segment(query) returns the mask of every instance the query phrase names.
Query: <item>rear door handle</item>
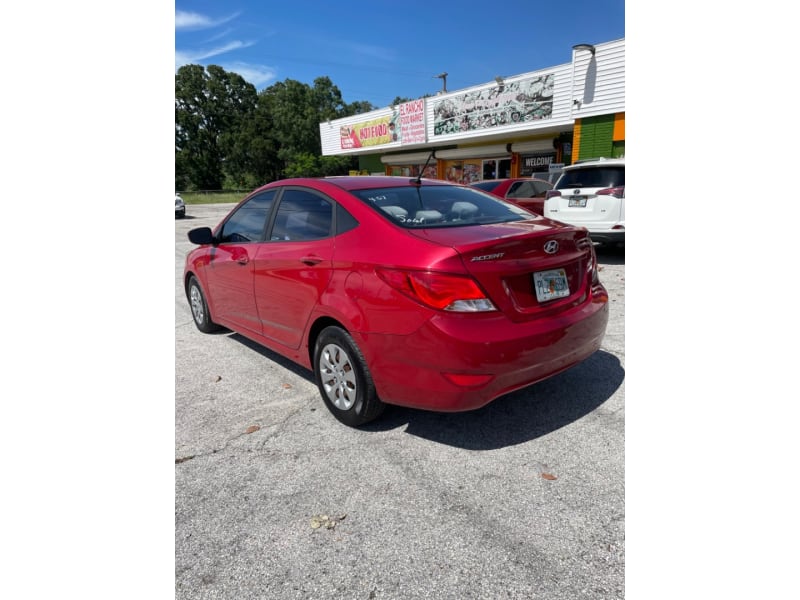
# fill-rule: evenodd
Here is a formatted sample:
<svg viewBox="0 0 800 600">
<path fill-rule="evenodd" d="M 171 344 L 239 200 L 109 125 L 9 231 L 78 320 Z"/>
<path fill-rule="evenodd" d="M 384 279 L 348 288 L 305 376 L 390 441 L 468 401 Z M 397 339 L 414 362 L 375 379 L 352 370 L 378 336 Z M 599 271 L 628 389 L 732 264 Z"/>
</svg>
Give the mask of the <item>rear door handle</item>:
<svg viewBox="0 0 800 600">
<path fill-rule="evenodd" d="M 303 263 L 307 265 L 312 266 L 319 263 L 323 260 L 320 256 L 306 256 L 300 259 Z"/>
</svg>

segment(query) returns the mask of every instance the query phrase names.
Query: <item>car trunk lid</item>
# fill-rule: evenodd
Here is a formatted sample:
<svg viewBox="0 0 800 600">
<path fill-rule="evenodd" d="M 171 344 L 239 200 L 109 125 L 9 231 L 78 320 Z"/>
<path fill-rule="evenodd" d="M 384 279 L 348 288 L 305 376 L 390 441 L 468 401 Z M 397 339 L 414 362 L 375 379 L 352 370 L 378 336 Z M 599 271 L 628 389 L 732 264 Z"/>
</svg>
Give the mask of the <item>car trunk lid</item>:
<svg viewBox="0 0 800 600">
<path fill-rule="evenodd" d="M 584 301 L 589 291 L 595 251 L 585 229 L 546 220 L 533 220 L 458 228 L 433 228 L 413 231 L 415 235 L 434 242 L 452 247 L 459 255 L 465 269 L 480 285 L 497 308 L 514 321 L 524 321 L 558 313 Z"/>
</svg>

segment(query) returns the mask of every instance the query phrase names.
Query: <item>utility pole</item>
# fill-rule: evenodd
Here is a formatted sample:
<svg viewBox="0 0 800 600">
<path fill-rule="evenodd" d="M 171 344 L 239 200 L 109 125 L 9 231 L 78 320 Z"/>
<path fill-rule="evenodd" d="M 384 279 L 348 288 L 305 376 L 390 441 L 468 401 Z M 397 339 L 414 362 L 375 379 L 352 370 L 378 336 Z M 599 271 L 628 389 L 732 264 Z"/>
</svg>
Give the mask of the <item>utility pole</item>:
<svg viewBox="0 0 800 600">
<path fill-rule="evenodd" d="M 435 78 L 439 78 L 443 80 L 443 88 L 441 93 L 447 93 L 446 83 L 446 79 L 448 74 L 447 72 L 444 72 L 440 74 L 433 77 Z"/>
</svg>

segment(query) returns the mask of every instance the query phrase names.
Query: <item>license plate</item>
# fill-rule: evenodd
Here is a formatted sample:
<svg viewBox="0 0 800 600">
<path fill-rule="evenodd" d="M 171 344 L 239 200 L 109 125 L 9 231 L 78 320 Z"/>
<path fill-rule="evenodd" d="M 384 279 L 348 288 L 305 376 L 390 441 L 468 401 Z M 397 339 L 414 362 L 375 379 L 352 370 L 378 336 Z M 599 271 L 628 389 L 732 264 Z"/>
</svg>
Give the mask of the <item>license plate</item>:
<svg viewBox="0 0 800 600">
<path fill-rule="evenodd" d="M 586 207 L 587 201 L 587 196 L 574 196 L 569 198 L 568 207 Z"/>
<path fill-rule="evenodd" d="M 533 273 L 533 281 L 537 299 L 540 303 L 568 296 L 570 292 L 569 291 L 567 278 L 565 270 L 563 269 L 557 269 Z"/>
</svg>

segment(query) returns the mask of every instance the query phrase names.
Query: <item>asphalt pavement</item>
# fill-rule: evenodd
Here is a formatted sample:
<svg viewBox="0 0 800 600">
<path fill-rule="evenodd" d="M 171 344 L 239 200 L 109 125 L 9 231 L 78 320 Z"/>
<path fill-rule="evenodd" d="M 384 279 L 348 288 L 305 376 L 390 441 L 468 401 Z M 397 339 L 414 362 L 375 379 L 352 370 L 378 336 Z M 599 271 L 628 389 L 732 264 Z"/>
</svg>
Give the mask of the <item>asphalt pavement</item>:
<svg viewBox="0 0 800 600">
<path fill-rule="evenodd" d="M 175 221 L 175 343 L 176 347 L 175 432 L 175 597 L 179 599 L 563 599 L 624 599 L 625 536 L 624 403 L 625 379 L 625 250 L 599 250 L 600 276 L 610 294 L 610 320 L 602 348 L 583 363 L 555 377 L 506 396 L 477 411 L 447 415 L 390 406 L 379 421 L 357 430 L 338 423 L 324 406 L 310 372 L 230 331 L 204 335 L 195 328 L 181 283 L 188 229 L 217 223 L 234 205 L 188 205 L 186 218 Z"/>
</svg>

